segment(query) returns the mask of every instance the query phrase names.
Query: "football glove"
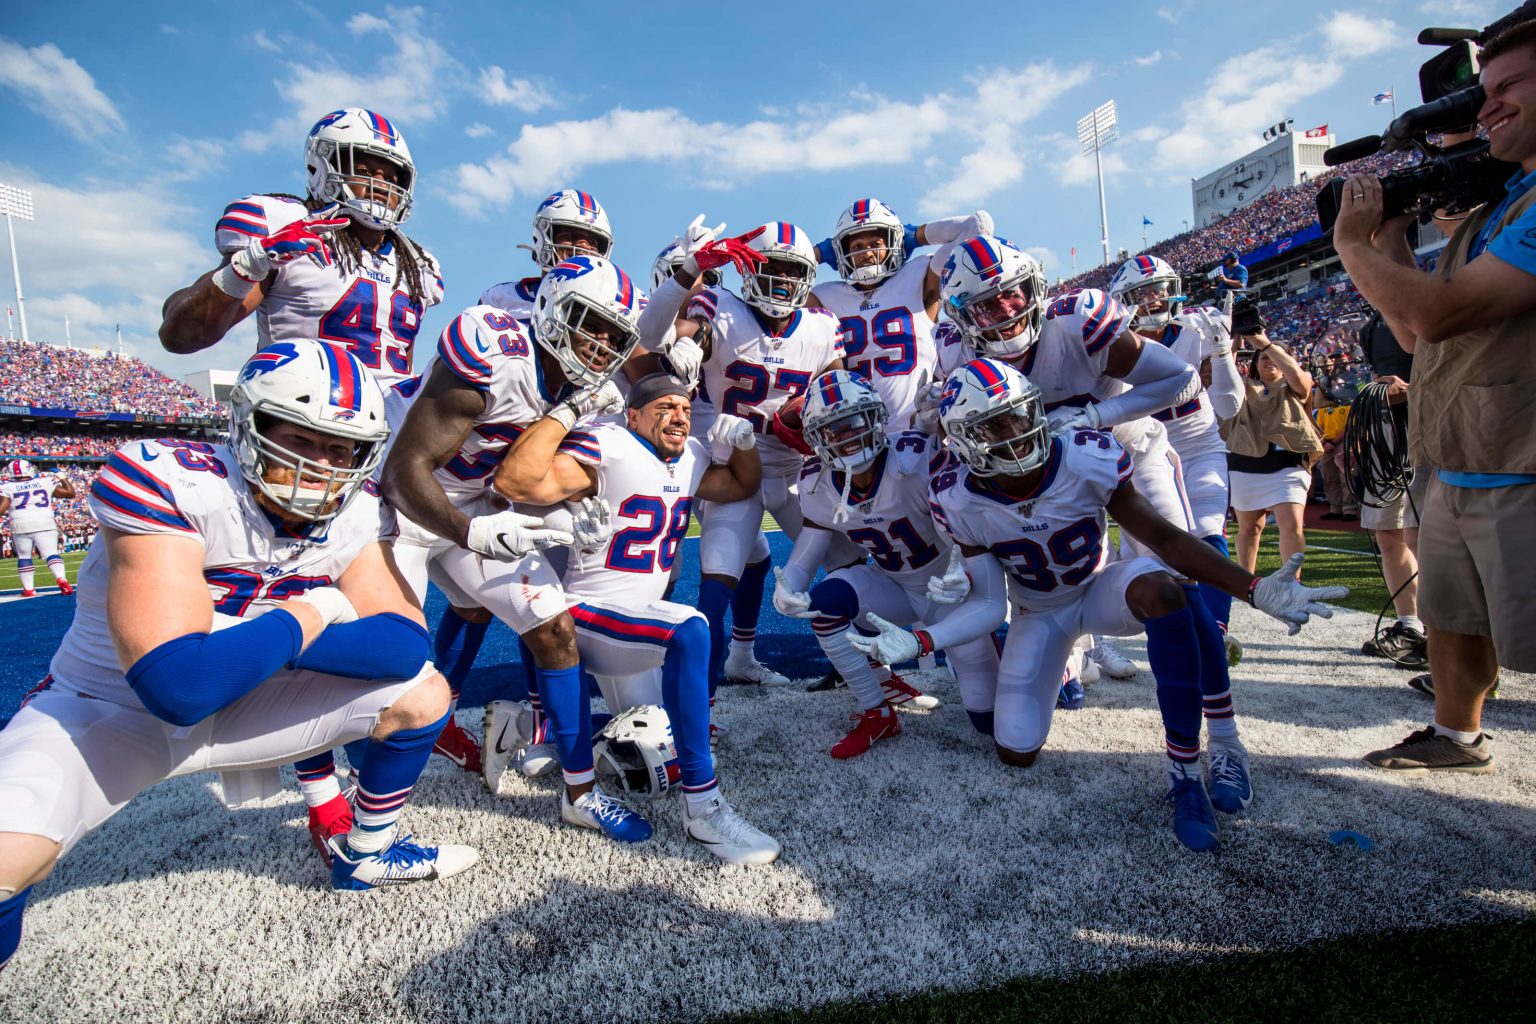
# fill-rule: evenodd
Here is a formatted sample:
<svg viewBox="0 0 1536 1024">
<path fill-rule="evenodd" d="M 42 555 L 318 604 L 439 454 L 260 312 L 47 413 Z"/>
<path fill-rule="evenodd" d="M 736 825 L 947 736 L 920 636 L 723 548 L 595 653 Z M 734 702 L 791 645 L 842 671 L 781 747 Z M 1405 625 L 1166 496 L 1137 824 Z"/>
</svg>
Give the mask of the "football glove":
<svg viewBox="0 0 1536 1024">
<path fill-rule="evenodd" d="M 798 618 L 813 618 L 818 614 L 810 610 L 811 598 L 807 592 L 791 590 L 785 583 L 782 567 L 774 566 L 776 584 L 772 599 L 774 607 L 782 616 Z"/>
<path fill-rule="evenodd" d="M 916 404 L 912 419 L 912 429 L 931 435 L 938 430 L 941 398 L 945 381 L 932 375 L 926 366 L 920 373 L 916 394 Z"/>
<path fill-rule="evenodd" d="M 543 520 L 537 517 L 524 515 L 510 509 L 499 513 L 476 517 L 470 520 L 466 547 L 477 554 L 500 561 L 517 561 L 535 549 L 573 544 L 574 537 L 571 532 L 543 528 Z"/>
<path fill-rule="evenodd" d="M 692 220 L 681 237 L 676 240 L 683 246 L 686 253 L 692 254 L 719 238 L 725 229 L 726 225 L 723 221 L 712 228 L 704 228 L 705 215 L 701 213 Z"/>
<path fill-rule="evenodd" d="M 558 421 L 568 430 L 572 429 L 577 421 L 589 417 L 601 418 L 615 414 L 624 408 L 624 399 L 616 384 L 611 380 L 606 380 L 602 384 L 579 391 L 555 406 L 548 415 Z"/>
<path fill-rule="evenodd" d="M 915 659 L 924 652 L 922 643 L 913 631 L 899 627 L 871 612 L 865 615 L 869 625 L 878 630 L 877 636 L 869 637 L 854 631 L 849 632 L 848 639 L 857 650 L 883 665 L 893 666 Z"/>
<path fill-rule="evenodd" d="M 963 602 L 970 592 L 971 588 L 970 580 L 964 566 L 965 559 L 959 546 L 953 548 L 948 568 L 942 576 L 930 577 L 927 584 L 927 597 L 937 604 L 950 605 Z"/>
<path fill-rule="evenodd" d="M 1062 406 L 1047 413 L 1047 418 L 1052 435 L 1083 429 L 1097 430 L 1101 427 L 1096 406 L 1091 404 L 1083 407 Z"/>
<path fill-rule="evenodd" d="M 691 387 L 698 382 L 704 356 L 702 347 L 692 338 L 677 338 L 663 351 L 663 358 L 675 376 Z"/>
<path fill-rule="evenodd" d="M 580 503 L 568 503 L 572 516 L 572 533 L 574 537 L 574 547 L 581 551 L 594 551 L 608 543 L 614 532 L 610 510 L 606 502 L 595 496 L 584 498 Z"/>
<path fill-rule="evenodd" d="M 738 237 L 711 240 L 705 243 L 696 251 L 689 254 L 683 262 L 683 269 L 695 278 L 703 271 L 721 268 L 728 264 L 733 265 L 744 276 L 750 276 L 758 266 L 766 262 L 766 257 L 745 243 L 762 232 L 764 228 L 760 227 L 749 233 Z"/>
<path fill-rule="evenodd" d="M 755 447 L 756 443 L 755 435 L 750 423 L 742 418 L 727 414 L 720 414 L 708 430 L 707 439 L 712 448 L 731 448 L 745 450 Z"/>
<path fill-rule="evenodd" d="M 1304 562 L 1304 553 L 1295 553 L 1279 569 L 1264 578 L 1256 580 L 1250 593 L 1250 600 L 1254 607 L 1286 623 L 1290 635 L 1296 635 L 1312 615 L 1330 619 L 1333 611 L 1321 602 L 1340 600 L 1348 595 L 1349 589 L 1343 586 L 1309 587 L 1302 584 L 1296 578 Z"/>
<path fill-rule="evenodd" d="M 350 219 L 337 213 L 339 206 L 332 204 L 263 238 L 253 238 L 244 249 L 233 254 L 230 266 L 243 278 L 252 282 L 264 281 L 271 272 L 278 267 L 301 258 L 308 258 L 321 268 L 331 266 L 332 259 L 325 237 L 346 226 Z"/>
</svg>

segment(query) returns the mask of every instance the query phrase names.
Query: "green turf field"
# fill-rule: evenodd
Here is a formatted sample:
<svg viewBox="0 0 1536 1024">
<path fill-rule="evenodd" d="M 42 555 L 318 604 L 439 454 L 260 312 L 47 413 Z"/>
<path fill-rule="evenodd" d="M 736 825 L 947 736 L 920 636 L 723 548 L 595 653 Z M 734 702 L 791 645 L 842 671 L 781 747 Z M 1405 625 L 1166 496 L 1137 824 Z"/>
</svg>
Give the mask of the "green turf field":
<svg viewBox="0 0 1536 1024">
<path fill-rule="evenodd" d="M 14 557 L 0 561 L 0 592 L 20 589 L 20 582 Z M 85 556 L 85 551 L 76 551 L 64 554 L 67 578 L 73 583 L 78 577 L 78 568 Z M 35 561 L 36 586 L 50 587 L 54 585 L 52 573 L 39 559 Z"/>
</svg>

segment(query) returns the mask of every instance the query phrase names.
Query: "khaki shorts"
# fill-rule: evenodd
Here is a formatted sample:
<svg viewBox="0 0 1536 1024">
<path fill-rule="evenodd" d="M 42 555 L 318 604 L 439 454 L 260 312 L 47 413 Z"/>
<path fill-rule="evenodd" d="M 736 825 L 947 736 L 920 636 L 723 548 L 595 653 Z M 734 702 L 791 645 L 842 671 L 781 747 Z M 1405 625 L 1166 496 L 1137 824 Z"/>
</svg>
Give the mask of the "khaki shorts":
<svg viewBox="0 0 1536 1024">
<path fill-rule="evenodd" d="M 1434 470 L 1426 466 L 1417 468 L 1412 486 L 1393 502 L 1382 508 L 1372 507 L 1370 503 L 1377 500 L 1374 494 L 1369 491 L 1363 497 L 1360 507 L 1360 525 L 1363 530 L 1392 530 L 1416 528 L 1419 524 L 1420 518 L 1416 511 L 1422 512 L 1427 494 L 1428 481 Z"/>
<path fill-rule="evenodd" d="M 1430 481 L 1420 526 L 1418 555 L 1420 570 L 1418 597 L 1421 617 L 1431 628 L 1463 634 L 1492 636 L 1499 664 L 1514 671 L 1536 672 L 1536 572 L 1536 535 L 1530 527 L 1536 522 L 1536 484 L 1484 489 L 1452 487 L 1435 476 Z"/>
</svg>

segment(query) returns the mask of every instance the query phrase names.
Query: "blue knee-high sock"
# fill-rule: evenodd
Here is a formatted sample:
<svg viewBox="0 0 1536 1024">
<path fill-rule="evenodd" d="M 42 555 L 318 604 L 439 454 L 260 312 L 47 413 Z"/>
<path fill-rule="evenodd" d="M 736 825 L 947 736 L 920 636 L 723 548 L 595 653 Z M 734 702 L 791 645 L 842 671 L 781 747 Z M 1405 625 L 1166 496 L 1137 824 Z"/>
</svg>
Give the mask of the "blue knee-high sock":
<svg viewBox="0 0 1536 1024">
<path fill-rule="evenodd" d="M 1232 596 L 1220 589 L 1205 583 L 1198 584 L 1199 594 L 1222 631 L 1225 631 L 1230 620 Z M 1227 559 L 1231 556 L 1225 536 L 1212 534 L 1201 539 Z"/>
<path fill-rule="evenodd" d="M 967 710 L 967 714 L 975 730 L 982 735 L 990 736 L 994 735 L 994 711 L 976 712 Z"/>
<path fill-rule="evenodd" d="M 1144 620 L 1147 638 L 1148 659 L 1156 681 L 1156 695 L 1164 725 L 1168 757 L 1178 766 L 1198 763 L 1202 705 L 1200 682 L 1202 657 L 1191 610 L 1187 607 L 1172 613 Z"/>
<path fill-rule="evenodd" d="M 440 719 L 423 727 L 398 730 L 387 737 L 370 742 L 360 769 L 355 808 L 353 832 L 348 841 L 353 850 L 360 852 L 383 849 L 387 832 L 395 825 L 414 786 L 427 763 L 435 743 L 452 712 L 445 712 Z"/>
<path fill-rule="evenodd" d="M 1230 679 L 1221 630 L 1213 613 L 1200 598 L 1195 586 L 1184 586 L 1194 631 L 1198 640 L 1200 656 L 1200 686 L 1202 694 L 1208 696 L 1227 692 L 1230 688 Z"/>
<path fill-rule="evenodd" d="M 679 767 L 684 792 L 703 793 L 716 786 L 714 762 L 709 742 L 710 715 L 708 677 L 710 642 L 708 623 L 695 615 L 687 619 L 675 629 L 667 642 L 663 667 L 663 702 L 672 725 L 673 735 L 679 754 Z"/>
<path fill-rule="evenodd" d="M 0 971 L 9 962 L 19 946 L 22 934 L 23 916 L 27 901 L 33 887 L 28 887 L 0 902 Z"/>
<path fill-rule="evenodd" d="M 458 697 L 475 661 L 491 622 L 474 622 L 464 619 L 450 606 L 444 612 L 438 624 L 434 639 L 434 657 L 437 668 L 445 676 L 454 698 Z"/>
<path fill-rule="evenodd" d="M 772 565 L 770 558 L 745 566 L 732 598 L 732 638 L 734 642 L 746 644 L 754 641 L 765 593 L 766 580 Z"/>
<path fill-rule="evenodd" d="M 527 697 L 537 710 L 540 706 L 540 699 L 538 695 L 538 670 L 532 651 L 519 635 L 518 641 L 520 664 Z"/>
<path fill-rule="evenodd" d="M 354 772 L 360 772 L 367 759 L 368 752 L 371 741 L 369 736 L 343 744 L 343 748 L 347 754 L 349 762 Z"/>
<path fill-rule="evenodd" d="M 572 779 L 571 776 L 590 775 L 594 766 L 591 741 L 592 731 L 590 701 L 579 665 L 561 669 L 536 668 L 538 690 L 549 726 L 550 739 L 556 746 L 560 765 L 569 782 L 577 783 L 591 779 Z"/>
<path fill-rule="evenodd" d="M 697 608 L 707 619 L 710 642 L 708 678 L 709 692 L 712 698 L 719 684 L 727 651 L 727 644 L 725 636 L 725 614 L 731 602 L 732 588 L 719 580 L 701 580 Z"/>
</svg>

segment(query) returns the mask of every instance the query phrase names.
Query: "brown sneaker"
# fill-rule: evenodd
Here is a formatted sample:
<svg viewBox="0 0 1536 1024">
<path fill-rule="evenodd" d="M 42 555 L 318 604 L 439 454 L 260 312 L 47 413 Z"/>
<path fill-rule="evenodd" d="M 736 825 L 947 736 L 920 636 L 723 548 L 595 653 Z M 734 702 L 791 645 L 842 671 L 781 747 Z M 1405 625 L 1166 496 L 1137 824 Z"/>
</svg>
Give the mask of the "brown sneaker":
<svg viewBox="0 0 1536 1024">
<path fill-rule="evenodd" d="M 1374 767 L 1411 774 L 1433 771 L 1451 771 L 1478 774 L 1490 773 L 1495 770 L 1488 735 L 1482 732 L 1474 744 L 1464 744 L 1437 734 L 1431 728 L 1427 727 L 1413 733 L 1394 746 L 1365 755 L 1364 762 Z"/>
</svg>

